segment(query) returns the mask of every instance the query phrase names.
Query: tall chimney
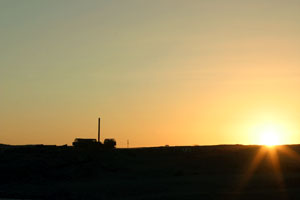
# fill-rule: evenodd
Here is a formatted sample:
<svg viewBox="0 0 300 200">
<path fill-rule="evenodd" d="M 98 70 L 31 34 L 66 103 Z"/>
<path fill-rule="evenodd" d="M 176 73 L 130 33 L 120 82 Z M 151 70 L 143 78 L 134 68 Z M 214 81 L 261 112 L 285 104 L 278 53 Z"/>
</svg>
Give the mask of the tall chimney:
<svg viewBox="0 0 300 200">
<path fill-rule="evenodd" d="M 100 144 L 100 118 L 98 118 L 98 141 Z"/>
</svg>

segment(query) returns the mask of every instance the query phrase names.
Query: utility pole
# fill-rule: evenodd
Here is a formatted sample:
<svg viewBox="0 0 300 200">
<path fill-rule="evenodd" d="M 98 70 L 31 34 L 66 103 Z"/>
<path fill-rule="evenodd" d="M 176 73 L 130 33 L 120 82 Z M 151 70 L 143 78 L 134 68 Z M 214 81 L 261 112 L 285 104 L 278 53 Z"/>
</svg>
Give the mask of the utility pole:
<svg viewBox="0 0 300 200">
<path fill-rule="evenodd" d="M 127 138 L 127 148 L 129 148 L 129 140 Z"/>
<path fill-rule="evenodd" d="M 100 116 L 98 119 L 98 141 L 100 144 Z"/>
</svg>

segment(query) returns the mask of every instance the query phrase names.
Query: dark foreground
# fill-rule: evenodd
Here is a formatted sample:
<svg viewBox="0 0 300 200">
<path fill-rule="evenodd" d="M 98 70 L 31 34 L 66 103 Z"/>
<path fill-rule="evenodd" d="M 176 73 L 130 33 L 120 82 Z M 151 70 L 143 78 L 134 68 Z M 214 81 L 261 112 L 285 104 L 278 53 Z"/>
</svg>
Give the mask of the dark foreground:
<svg viewBox="0 0 300 200">
<path fill-rule="evenodd" d="M 71 147 L 33 146 L 0 146 L 0 198 L 27 199 L 163 199 L 290 199 L 300 199 L 300 160 L 297 155 L 300 154 L 300 145 L 281 147 L 286 149 L 281 151 L 268 150 L 259 146 L 228 145 L 228 146 L 165 147 L 151 148 L 102 150 L 98 149 L 75 149 Z M 256 156 L 259 152 L 264 152 L 263 156 Z"/>
</svg>

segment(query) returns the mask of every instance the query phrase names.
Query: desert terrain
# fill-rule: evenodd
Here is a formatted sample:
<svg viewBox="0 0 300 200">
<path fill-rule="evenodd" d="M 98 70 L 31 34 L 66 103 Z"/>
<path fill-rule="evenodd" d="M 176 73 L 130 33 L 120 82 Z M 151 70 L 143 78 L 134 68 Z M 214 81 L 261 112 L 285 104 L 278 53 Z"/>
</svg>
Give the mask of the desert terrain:
<svg viewBox="0 0 300 200">
<path fill-rule="evenodd" d="M 271 148 L 259 146 L 232 145 L 165 147 L 119 149 L 107 150 L 92 148 L 80 149 L 68 146 L 57 146 L 35 145 L 18 146 L 0 145 L 0 198 L 6 199 L 268 199 L 300 199 L 300 162 L 297 156 L 300 151 L 300 145 L 283 146 L 288 152 L 277 150 L 278 146 Z M 273 155 L 267 151 L 276 151 L 276 159 L 274 162 Z M 262 150 L 266 153 L 262 156 L 258 156 Z"/>
</svg>

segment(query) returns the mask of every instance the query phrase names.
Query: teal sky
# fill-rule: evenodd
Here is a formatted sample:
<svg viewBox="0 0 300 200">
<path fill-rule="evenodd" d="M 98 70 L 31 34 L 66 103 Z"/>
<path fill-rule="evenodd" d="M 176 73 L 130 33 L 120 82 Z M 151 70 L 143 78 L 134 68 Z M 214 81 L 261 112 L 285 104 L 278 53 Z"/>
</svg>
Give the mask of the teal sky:
<svg viewBox="0 0 300 200">
<path fill-rule="evenodd" d="M 194 1 L 159 0 L 113 1 L 55 1 L 25 1 L 1 0 L 0 6 L 0 143 L 19 144 L 37 143 L 52 144 L 71 144 L 75 137 L 96 138 L 98 115 L 102 118 L 102 138 L 116 138 L 119 147 L 125 146 L 128 138 L 131 146 L 182 145 L 232 143 L 255 143 L 256 139 L 249 130 L 266 121 L 278 124 L 284 128 L 289 137 L 282 136 L 285 143 L 298 143 L 300 100 L 300 1 L 257 0 L 247 1 L 220 0 Z"/>
</svg>

